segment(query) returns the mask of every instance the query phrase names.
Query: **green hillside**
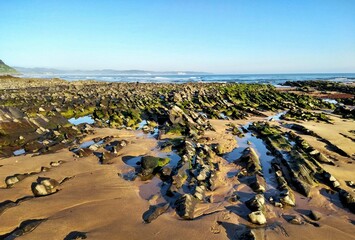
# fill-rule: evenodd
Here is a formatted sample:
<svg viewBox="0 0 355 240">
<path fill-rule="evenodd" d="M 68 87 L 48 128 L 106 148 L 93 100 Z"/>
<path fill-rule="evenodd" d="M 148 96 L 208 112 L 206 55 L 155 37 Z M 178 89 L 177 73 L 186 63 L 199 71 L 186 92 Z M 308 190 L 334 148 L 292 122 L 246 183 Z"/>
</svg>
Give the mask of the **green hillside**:
<svg viewBox="0 0 355 240">
<path fill-rule="evenodd" d="M 0 75 L 13 74 L 19 74 L 15 69 L 7 65 L 1 60 L 0 61 Z"/>
</svg>

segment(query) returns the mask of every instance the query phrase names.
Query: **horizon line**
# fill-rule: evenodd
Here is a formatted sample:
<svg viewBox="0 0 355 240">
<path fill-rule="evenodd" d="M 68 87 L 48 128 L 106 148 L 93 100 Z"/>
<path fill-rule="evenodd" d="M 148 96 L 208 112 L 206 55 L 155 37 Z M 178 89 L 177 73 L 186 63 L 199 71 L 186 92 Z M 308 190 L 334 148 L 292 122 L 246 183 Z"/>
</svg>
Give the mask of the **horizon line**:
<svg viewBox="0 0 355 240">
<path fill-rule="evenodd" d="M 150 72 L 159 74 L 160 73 L 174 72 L 178 73 L 182 73 L 189 72 L 198 74 L 219 75 L 274 75 L 280 75 L 301 74 L 309 74 L 313 75 L 320 74 L 355 74 L 355 70 L 350 72 L 340 72 L 336 71 L 322 72 L 317 71 L 313 72 L 307 72 L 301 71 L 297 72 L 257 72 L 259 73 L 253 72 L 213 72 L 194 70 L 157 70 L 135 69 L 116 69 L 112 68 L 94 69 L 70 69 L 50 67 L 27 67 L 13 66 L 13 68 L 19 68 L 36 69 L 41 68 L 55 70 L 64 71 L 68 71 L 72 72 L 79 71 L 83 72 L 88 71 L 88 72 L 99 71 L 122 71 L 120 72 L 129 71 L 141 71 L 149 73 Z"/>
</svg>

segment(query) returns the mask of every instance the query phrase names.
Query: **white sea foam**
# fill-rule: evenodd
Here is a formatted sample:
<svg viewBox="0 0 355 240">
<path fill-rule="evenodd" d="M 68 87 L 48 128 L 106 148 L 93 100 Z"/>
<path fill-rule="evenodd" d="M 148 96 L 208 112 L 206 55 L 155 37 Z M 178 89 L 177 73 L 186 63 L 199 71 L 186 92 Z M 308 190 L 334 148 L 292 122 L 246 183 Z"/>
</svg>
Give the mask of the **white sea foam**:
<svg viewBox="0 0 355 240">
<path fill-rule="evenodd" d="M 170 82 L 174 83 L 197 82 L 213 82 L 226 83 L 230 82 L 245 83 L 258 83 L 280 85 L 287 81 L 319 80 L 325 80 L 347 82 L 355 82 L 355 73 L 323 74 L 219 74 L 221 75 L 213 74 L 200 75 L 192 74 L 194 75 L 184 74 L 167 75 L 159 74 L 161 75 L 147 74 L 133 74 L 129 75 L 119 74 L 98 74 L 94 75 L 76 74 L 46 74 L 41 74 L 43 75 L 35 74 L 26 74 L 21 77 L 49 78 L 61 78 L 69 81 L 73 81 L 87 79 L 91 79 L 100 81 L 119 82 L 140 82 L 144 83 L 153 82 Z"/>
</svg>

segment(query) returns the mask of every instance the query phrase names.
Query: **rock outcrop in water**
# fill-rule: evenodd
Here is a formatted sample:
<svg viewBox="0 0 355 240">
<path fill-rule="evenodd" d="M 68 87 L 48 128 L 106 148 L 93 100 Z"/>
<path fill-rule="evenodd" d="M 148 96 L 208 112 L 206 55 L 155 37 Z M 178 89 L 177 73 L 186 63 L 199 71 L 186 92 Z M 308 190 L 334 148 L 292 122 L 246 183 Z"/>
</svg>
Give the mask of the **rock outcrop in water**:
<svg viewBox="0 0 355 240">
<path fill-rule="evenodd" d="M 169 163 L 170 159 L 168 158 L 162 158 L 150 156 L 144 156 L 141 161 L 142 173 L 142 178 L 144 179 L 148 178 L 156 171 L 160 169 L 164 166 Z"/>
<path fill-rule="evenodd" d="M 296 87 L 296 90 L 303 92 L 307 94 L 313 94 L 314 96 L 318 96 L 327 100 L 331 99 L 331 101 L 336 102 L 336 107 L 333 106 L 330 108 L 335 109 L 333 113 L 337 114 L 345 118 L 350 118 L 355 119 L 355 101 L 355 84 L 352 82 L 348 82 L 338 81 L 334 82 L 328 81 L 289 81 L 284 83 L 284 85 L 289 86 Z M 324 119 L 324 115 L 322 116 L 318 116 L 317 118 L 322 121 L 323 120 L 327 121 L 327 119 Z M 316 116 L 308 116 L 313 118 Z"/>
<path fill-rule="evenodd" d="M 295 200 L 294 195 L 287 182 L 292 182 L 292 187 L 303 195 L 308 196 L 312 188 L 320 182 L 337 191 L 342 202 L 351 211 L 353 211 L 353 202 L 354 197 L 348 192 L 340 187 L 339 181 L 322 167 L 321 163 L 325 163 L 334 165 L 334 163 L 312 147 L 301 137 L 290 132 L 288 137 L 276 127 L 270 125 L 266 122 L 259 122 L 252 124 L 250 128 L 257 132 L 266 142 L 269 146 L 279 158 L 279 161 L 274 161 L 273 166 L 281 192 L 280 196 L 280 200 L 283 204 L 295 206 Z M 292 147 L 289 143 L 290 139 L 294 140 L 295 144 Z M 287 181 L 285 180 L 285 176 L 287 176 Z M 302 128 L 302 131 L 307 131 Z"/>
<path fill-rule="evenodd" d="M 326 81 L 318 80 L 320 81 L 313 80 L 311 81 L 287 81 L 282 85 L 288 86 L 292 86 L 304 89 L 314 88 L 320 91 L 337 91 L 337 92 L 353 94 L 355 93 L 355 86 L 350 84 L 342 83 L 341 81 L 337 82 Z"/>
<path fill-rule="evenodd" d="M 239 160 L 238 158 L 238 162 L 244 164 L 248 174 L 251 175 L 253 175 L 258 173 L 261 171 L 261 167 L 259 158 L 256 153 L 254 149 L 247 147 L 243 152 L 243 154 Z"/>
</svg>

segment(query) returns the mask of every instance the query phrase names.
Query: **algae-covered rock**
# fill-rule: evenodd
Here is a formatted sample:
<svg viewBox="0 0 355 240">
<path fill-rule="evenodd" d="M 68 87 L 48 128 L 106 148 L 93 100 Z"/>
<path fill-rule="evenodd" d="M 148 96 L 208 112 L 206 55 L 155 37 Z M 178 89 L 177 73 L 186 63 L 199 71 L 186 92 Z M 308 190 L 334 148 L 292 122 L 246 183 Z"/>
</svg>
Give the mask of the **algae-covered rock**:
<svg viewBox="0 0 355 240">
<path fill-rule="evenodd" d="M 142 173 L 143 176 L 147 176 L 151 174 L 158 168 L 160 168 L 164 166 L 170 162 L 170 159 L 168 158 L 164 158 L 149 156 L 144 156 L 141 161 Z"/>
<path fill-rule="evenodd" d="M 163 167 L 164 166 L 170 162 L 170 159 L 168 158 L 164 158 L 149 156 L 144 156 L 145 157 L 142 157 L 141 165 L 142 163 L 142 168 L 147 169 L 159 167 Z"/>
<path fill-rule="evenodd" d="M 248 172 L 248 175 L 252 175 L 258 173 L 256 172 L 260 172 L 262 168 L 261 167 L 259 158 L 256 153 L 254 149 L 250 147 L 248 147 L 243 151 L 243 155 L 235 162 L 239 162 L 245 164 L 245 166 Z"/>
</svg>

